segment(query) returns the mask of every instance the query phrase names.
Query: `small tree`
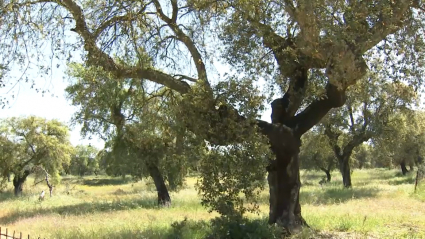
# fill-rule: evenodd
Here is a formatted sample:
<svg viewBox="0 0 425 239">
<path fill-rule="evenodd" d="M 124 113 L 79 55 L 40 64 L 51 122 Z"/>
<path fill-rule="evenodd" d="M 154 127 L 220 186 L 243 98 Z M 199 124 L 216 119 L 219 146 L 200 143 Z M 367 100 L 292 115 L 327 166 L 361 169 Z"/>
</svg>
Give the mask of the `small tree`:
<svg viewBox="0 0 425 239">
<path fill-rule="evenodd" d="M 353 157 L 355 160 L 355 166 L 360 169 L 365 168 L 367 168 L 371 166 L 371 155 L 372 147 L 368 144 L 364 143 L 360 145 L 353 151 Z"/>
<path fill-rule="evenodd" d="M 83 175 L 92 174 L 97 174 L 99 171 L 99 167 L 98 158 L 95 156 L 97 155 L 99 150 L 96 148 L 92 146 L 82 145 L 77 145 L 75 148 L 75 154 L 72 155 L 71 160 L 69 167 L 69 172 L 74 175 L 85 176 Z"/>
<path fill-rule="evenodd" d="M 407 111 L 401 112 L 390 117 L 384 131 L 380 136 L 373 139 L 374 152 L 386 161 L 385 166 L 395 165 L 399 166 L 403 175 L 407 174 L 408 170 L 406 166 L 415 164 L 424 152 L 425 138 L 425 114 L 420 111 Z"/>
<path fill-rule="evenodd" d="M 325 172 L 327 181 L 330 182 L 331 180 L 331 172 L 335 167 L 336 163 L 336 159 L 328 143 L 325 135 L 321 132 L 316 130 L 312 130 L 303 135 L 302 139 L 303 143 L 300 153 L 300 167 L 307 169 L 317 169 Z"/>
<path fill-rule="evenodd" d="M 69 141 L 69 135 L 67 126 L 56 120 L 48 120 L 33 116 L 24 118 L 16 117 L 9 118 L 1 121 L 1 138 L 7 147 L 5 147 L 6 154 L 2 154 L 1 160 L 0 164 L 7 166 L 0 172 L 3 179 L 7 178 L 8 173 L 12 172 L 14 176 L 13 181 L 15 195 L 17 196 L 22 193 L 23 185 L 27 178 L 34 170 L 38 166 L 42 166 L 51 175 L 57 176 L 62 167 L 63 163 L 69 163 L 71 154 L 74 150 Z"/>
<path fill-rule="evenodd" d="M 169 205 L 171 201 L 166 183 L 168 180 L 168 186 L 174 189 L 181 185 L 186 174 L 187 164 L 183 155 L 192 151 L 198 152 L 199 143 L 193 144 L 185 144 L 185 140 L 199 141 L 194 135 L 184 130 L 181 124 L 176 121 L 176 102 L 180 102 L 180 97 L 175 95 L 171 90 L 160 88 L 132 79 L 118 81 L 111 79 L 112 75 L 105 72 L 99 68 L 85 68 L 79 64 L 71 64 L 68 73 L 72 80 L 66 90 L 68 97 L 78 109 L 73 118 L 73 122 L 83 123 L 82 136 L 95 135 L 99 136 L 107 142 L 107 151 L 104 151 L 104 160 L 107 174 L 120 175 L 130 174 L 138 178 L 149 176 L 153 179 L 158 193 L 158 202 L 162 205 Z"/>
<path fill-rule="evenodd" d="M 402 83 L 391 83 L 386 78 L 379 74 L 375 73 L 369 73 L 364 79 L 360 80 L 356 83 L 356 87 L 348 91 L 348 96 L 346 105 L 340 108 L 332 110 L 328 116 L 321 122 L 321 126 L 325 128 L 324 131 L 338 161 L 339 167 L 343 180 L 344 187 L 351 187 L 351 170 L 350 159 L 354 149 L 373 137 L 377 137 L 383 133 L 383 127 L 387 124 L 389 116 L 401 110 L 406 109 L 416 96 L 412 88 Z"/>
</svg>

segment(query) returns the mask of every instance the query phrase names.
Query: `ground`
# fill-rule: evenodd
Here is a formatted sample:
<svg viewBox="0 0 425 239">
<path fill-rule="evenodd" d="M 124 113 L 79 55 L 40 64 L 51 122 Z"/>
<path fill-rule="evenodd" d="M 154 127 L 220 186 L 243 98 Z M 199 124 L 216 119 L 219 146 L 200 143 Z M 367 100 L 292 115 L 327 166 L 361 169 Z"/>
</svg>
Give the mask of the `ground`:
<svg viewBox="0 0 425 239">
<path fill-rule="evenodd" d="M 171 194 L 173 206 L 167 209 L 158 209 L 155 205 L 156 199 L 153 185 L 149 180 L 132 182 L 129 177 L 124 179 L 101 176 L 82 177 L 64 177 L 51 198 L 47 194 L 44 201 L 38 202 L 39 193 L 47 188 L 45 185 L 32 186 L 33 180 L 27 182 L 24 189 L 24 196 L 18 199 L 13 197 L 11 188 L 0 194 L 0 225 L 3 229 L 7 227 L 9 232 L 15 230 L 33 238 L 140 238 L 204 238 L 211 234 L 208 221 L 218 215 L 208 211 L 200 205 L 200 200 L 195 189 L 196 177 L 189 178 L 183 190 Z M 353 189 L 343 189 L 340 175 L 334 171 L 332 182 L 321 187 L 318 183 L 323 176 L 321 172 L 301 171 L 302 181 L 301 203 L 304 217 L 313 230 L 305 230 L 297 238 L 425 238 L 425 194 L 414 194 L 414 173 L 403 177 L 395 170 L 372 169 L 368 170 L 354 170 L 353 176 Z M 248 216 L 261 228 L 255 229 L 252 238 L 261 238 L 261 230 L 268 230 L 266 223 L 268 212 L 267 188 L 262 195 L 259 215 L 252 214 Z M 181 223 L 185 218 L 189 219 L 185 223 Z"/>
</svg>

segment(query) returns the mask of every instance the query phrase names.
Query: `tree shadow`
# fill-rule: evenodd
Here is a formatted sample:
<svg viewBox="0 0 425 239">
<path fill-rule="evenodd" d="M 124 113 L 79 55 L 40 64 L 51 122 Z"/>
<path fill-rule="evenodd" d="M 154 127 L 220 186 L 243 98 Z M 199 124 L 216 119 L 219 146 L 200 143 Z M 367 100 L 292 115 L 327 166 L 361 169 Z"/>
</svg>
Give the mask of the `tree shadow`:
<svg viewBox="0 0 425 239">
<path fill-rule="evenodd" d="M 377 171 L 369 171 L 367 174 L 367 180 L 371 181 L 374 180 L 388 180 L 393 178 L 397 176 L 397 173 L 394 172 L 394 170 L 385 169 L 381 168 L 379 168 L 375 170 Z"/>
<path fill-rule="evenodd" d="M 122 185 L 127 184 L 133 181 L 131 178 L 92 178 L 90 179 L 82 179 L 81 182 L 82 185 L 91 186 L 96 186 L 115 185 Z"/>
<path fill-rule="evenodd" d="M 376 196 L 380 190 L 377 188 L 351 188 L 347 189 L 343 188 L 323 188 L 323 190 L 305 191 L 300 191 L 300 203 L 303 204 L 324 205 L 328 205 L 336 203 L 340 203 L 362 198 L 371 198 Z"/>
<path fill-rule="evenodd" d="M 388 181 L 389 186 L 390 185 L 394 185 L 409 184 L 414 184 L 415 182 L 415 177 L 412 177 L 408 175 L 407 175 L 403 177 L 398 177 Z"/>
<path fill-rule="evenodd" d="M 277 227 L 268 225 L 266 219 L 242 220 L 244 221 L 238 223 L 233 221 L 223 221 L 218 218 L 206 221 L 201 221 L 187 220 L 187 217 L 185 220 L 172 222 L 171 227 L 165 226 L 152 226 L 142 230 L 139 229 L 123 228 L 117 231 L 108 232 L 108 234 L 98 235 L 104 232 L 95 235 L 96 238 L 138 238 L 161 239 L 182 239 L 186 238 L 191 239 L 216 239 L 230 238 L 235 239 L 256 238 L 260 239 L 277 238 L 282 238 L 280 232 Z M 78 230 L 71 234 L 64 232 L 59 232 L 52 235 L 52 237 L 65 239 L 72 238 L 85 238 L 84 232 Z"/>
<path fill-rule="evenodd" d="M 7 191 L 0 192 L 0 201 L 5 201 L 15 199 L 19 198 L 18 197 L 17 198 L 11 190 L 7 190 Z"/>
<path fill-rule="evenodd" d="M 141 208 L 150 209 L 159 208 L 156 201 L 156 197 L 146 197 L 141 199 L 135 200 L 115 200 L 111 202 L 87 202 L 79 204 L 48 208 L 39 208 L 32 210 L 24 211 L 20 211 L 14 212 L 0 218 L 0 224 L 6 224 L 13 223 L 19 220 L 29 218 L 36 216 L 51 214 L 68 215 L 79 215 L 90 214 L 100 212 L 104 212 L 124 210 L 128 210 Z"/>
</svg>

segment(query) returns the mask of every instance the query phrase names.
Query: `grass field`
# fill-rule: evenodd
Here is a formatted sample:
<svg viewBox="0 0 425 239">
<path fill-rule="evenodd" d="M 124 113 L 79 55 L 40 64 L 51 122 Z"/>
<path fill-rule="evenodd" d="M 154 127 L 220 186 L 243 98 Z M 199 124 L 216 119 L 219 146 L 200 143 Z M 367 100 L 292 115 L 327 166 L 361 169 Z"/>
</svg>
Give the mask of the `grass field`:
<svg viewBox="0 0 425 239">
<path fill-rule="evenodd" d="M 148 180 L 140 182 L 131 182 L 129 178 L 125 179 L 102 176 L 96 177 L 92 176 L 82 178 L 66 176 L 55 190 L 52 198 L 47 197 L 42 203 L 37 200 L 39 192 L 46 189 L 45 185 L 31 186 L 33 180 L 28 181 L 24 190 L 24 197 L 14 199 L 11 188 L 0 194 L 0 226 L 27 234 L 34 238 L 203 238 L 211 234 L 210 220 L 218 214 L 210 213 L 200 205 L 200 201 L 194 186 L 197 178 L 188 178 L 184 189 L 171 195 L 173 204 L 171 208 L 160 209 L 155 206 L 156 197 L 153 184 Z M 375 169 L 371 170 L 354 170 L 353 176 L 353 189 L 342 189 L 340 176 L 337 171 L 333 173 L 333 181 L 321 188 L 318 183 L 323 175 L 319 172 L 302 172 L 302 182 L 301 203 L 304 216 L 311 228 L 296 237 L 303 238 L 425 238 L 425 194 L 413 194 L 414 186 L 414 175 L 402 176 L 395 170 Z M 259 215 L 248 215 L 256 226 L 255 231 L 251 238 L 261 238 L 261 231 L 267 230 L 268 200 L 267 191 L 263 192 Z"/>
</svg>

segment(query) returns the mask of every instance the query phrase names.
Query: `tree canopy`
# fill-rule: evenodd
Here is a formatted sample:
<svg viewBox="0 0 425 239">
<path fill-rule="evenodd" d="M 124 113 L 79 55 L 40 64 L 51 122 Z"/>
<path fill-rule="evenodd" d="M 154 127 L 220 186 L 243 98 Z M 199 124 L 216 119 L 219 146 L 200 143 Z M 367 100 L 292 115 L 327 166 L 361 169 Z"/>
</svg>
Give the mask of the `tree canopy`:
<svg viewBox="0 0 425 239">
<path fill-rule="evenodd" d="M 71 174 L 83 176 L 87 174 L 98 174 L 100 170 L 99 165 L 99 159 L 97 155 L 99 151 L 98 149 L 90 145 L 76 145 L 74 154 L 71 157 L 71 159 L 66 171 Z"/>
<path fill-rule="evenodd" d="M 357 88 L 352 88 L 347 91 L 347 101 L 345 106 L 333 110 L 321 121 L 320 126 L 324 128 L 324 132 L 334 152 L 339 164 L 339 168 L 343 177 L 343 183 L 345 187 L 351 187 L 351 179 L 350 158 L 355 148 L 374 137 L 378 137 L 383 133 L 390 117 L 395 114 L 405 111 L 409 111 L 411 106 L 415 103 L 416 95 L 412 87 L 400 82 L 390 82 L 387 77 L 378 73 L 369 73 L 364 79 L 360 80 L 356 83 Z"/>
<path fill-rule="evenodd" d="M 383 134 L 373 139 L 372 143 L 374 147 L 374 154 L 376 158 L 381 159 L 380 164 L 384 166 L 400 165 L 404 174 L 407 172 L 405 166 L 408 165 L 413 165 L 418 162 L 424 153 L 425 134 L 424 133 L 424 112 L 420 111 L 407 111 L 392 115 L 388 120 L 388 123 Z M 390 159 L 383 162 L 382 158 Z"/>
<path fill-rule="evenodd" d="M 2 167 L 1 176 L 4 182 L 10 173 L 13 173 L 14 177 L 15 194 L 19 194 L 22 190 L 22 185 L 25 181 L 28 175 L 34 172 L 36 166 L 41 166 L 51 175 L 58 177 L 64 163 L 69 164 L 73 148 L 69 141 L 68 127 L 56 120 L 48 120 L 33 116 L 22 118 L 14 117 L 2 120 L 0 126 L 0 131 L 2 143 L 2 149 L 6 153 L 1 155 L 1 163 Z"/>
</svg>

